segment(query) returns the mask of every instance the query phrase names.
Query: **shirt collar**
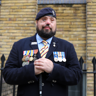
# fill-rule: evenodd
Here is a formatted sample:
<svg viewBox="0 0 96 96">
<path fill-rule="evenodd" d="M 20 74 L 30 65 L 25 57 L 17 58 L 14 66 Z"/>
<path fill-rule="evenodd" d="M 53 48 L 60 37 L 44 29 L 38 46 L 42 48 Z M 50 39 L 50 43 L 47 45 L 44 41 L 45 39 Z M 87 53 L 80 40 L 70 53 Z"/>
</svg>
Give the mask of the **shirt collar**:
<svg viewBox="0 0 96 96">
<path fill-rule="evenodd" d="M 36 39 L 38 44 L 40 44 L 43 40 L 37 33 L 36 35 Z M 48 43 L 49 45 L 51 42 L 53 37 L 50 38 L 46 40 Z"/>
</svg>

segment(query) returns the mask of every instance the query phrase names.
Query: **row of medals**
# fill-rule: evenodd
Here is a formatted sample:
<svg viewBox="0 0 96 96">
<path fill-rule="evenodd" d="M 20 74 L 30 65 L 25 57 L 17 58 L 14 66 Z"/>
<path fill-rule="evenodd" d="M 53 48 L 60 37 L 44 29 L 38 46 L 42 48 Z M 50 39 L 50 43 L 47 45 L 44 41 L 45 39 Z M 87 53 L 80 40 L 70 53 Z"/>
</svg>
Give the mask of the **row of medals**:
<svg viewBox="0 0 96 96">
<path fill-rule="evenodd" d="M 35 50 L 33 51 L 32 49 L 32 52 L 34 52 L 31 57 L 29 53 L 29 55 L 24 55 L 23 53 L 23 55 L 22 62 L 23 60 L 22 66 L 29 65 L 30 60 L 31 61 L 35 61 L 37 58 L 36 59 L 36 55 L 38 51 L 39 50 Z"/>
<path fill-rule="evenodd" d="M 63 51 L 63 53 L 64 55 L 61 54 L 61 52 L 57 52 L 57 55 L 55 52 L 54 57 L 54 61 L 57 62 L 63 62 L 61 61 L 66 62 L 66 58 L 64 57 L 65 55 Z"/>
</svg>

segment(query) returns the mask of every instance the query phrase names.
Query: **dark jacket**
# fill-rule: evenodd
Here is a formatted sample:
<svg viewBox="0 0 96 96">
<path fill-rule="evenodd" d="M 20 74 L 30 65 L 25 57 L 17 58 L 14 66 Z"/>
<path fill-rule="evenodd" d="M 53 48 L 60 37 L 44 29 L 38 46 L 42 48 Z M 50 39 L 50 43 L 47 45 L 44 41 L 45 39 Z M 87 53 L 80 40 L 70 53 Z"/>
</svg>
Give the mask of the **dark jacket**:
<svg viewBox="0 0 96 96">
<path fill-rule="evenodd" d="M 82 72 L 81 71 L 80 65 L 77 58 L 75 50 L 72 44 L 64 40 L 54 37 L 53 37 L 49 50 L 46 57 L 47 58 L 54 62 L 54 67 L 52 73 L 49 74 L 45 73 L 42 74 L 42 78 L 43 80 L 42 85 L 43 91 L 42 96 L 68 96 L 68 85 L 76 85 L 79 81 L 81 77 Z M 18 41 L 14 43 L 13 47 L 10 53 L 4 69 L 3 71 L 3 75 L 5 80 L 8 84 L 17 84 L 18 86 L 18 92 L 17 96 L 39 96 L 39 88 L 38 77 L 40 76 L 35 76 L 34 69 L 34 65 L 32 60 L 29 64 L 29 65 L 22 66 L 23 51 L 26 50 L 31 50 L 38 49 L 38 45 L 37 44 L 33 45 L 32 46 L 32 42 L 36 42 L 36 35 L 32 36 L 34 37 L 25 38 Z M 53 53 L 54 51 L 65 52 L 66 62 L 55 62 L 54 59 Z M 41 58 L 40 55 L 39 50 L 37 54 L 37 59 L 40 58 Z M 55 46 L 53 46 L 53 42 L 55 42 Z"/>
</svg>

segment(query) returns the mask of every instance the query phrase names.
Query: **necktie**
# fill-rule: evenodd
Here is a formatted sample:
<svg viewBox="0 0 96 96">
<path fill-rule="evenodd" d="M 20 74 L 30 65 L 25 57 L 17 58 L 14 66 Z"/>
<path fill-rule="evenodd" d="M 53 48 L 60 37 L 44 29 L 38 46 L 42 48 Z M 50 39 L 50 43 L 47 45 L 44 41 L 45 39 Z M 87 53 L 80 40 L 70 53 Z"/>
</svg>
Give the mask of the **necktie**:
<svg viewBox="0 0 96 96">
<path fill-rule="evenodd" d="M 44 40 L 41 42 L 45 45 L 41 48 L 40 53 L 42 58 L 45 58 L 48 51 L 48 47 L 47 44 L 48 42 Z"/>
</svg>

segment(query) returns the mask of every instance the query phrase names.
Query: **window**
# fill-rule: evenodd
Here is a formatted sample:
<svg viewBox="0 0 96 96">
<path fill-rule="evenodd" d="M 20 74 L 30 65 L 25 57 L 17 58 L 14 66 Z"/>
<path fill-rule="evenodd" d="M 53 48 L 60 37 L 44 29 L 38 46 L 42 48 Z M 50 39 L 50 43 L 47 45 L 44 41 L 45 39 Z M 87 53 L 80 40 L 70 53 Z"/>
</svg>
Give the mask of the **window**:
<svg viewBox="0 0 96 96">
<path fill-rule="evenodd" d="M 86 3 L 86 0 L 38 0 L 38 4 L 82 4 Z"/>
</svg>

